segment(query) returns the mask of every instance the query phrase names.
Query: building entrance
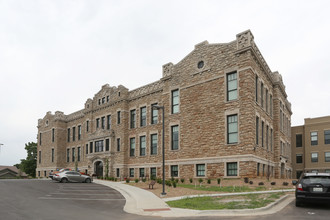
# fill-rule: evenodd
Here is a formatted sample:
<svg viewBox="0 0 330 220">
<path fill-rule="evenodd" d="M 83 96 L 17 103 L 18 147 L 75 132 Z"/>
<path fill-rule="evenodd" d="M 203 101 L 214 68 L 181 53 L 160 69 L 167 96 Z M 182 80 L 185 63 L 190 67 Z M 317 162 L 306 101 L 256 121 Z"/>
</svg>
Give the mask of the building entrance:
<svg viewBox="0 0 330 220">
<path fill-rule="evenodd" d="M 94 167 L 95 165 L 95 173 L 99 178 L 99 176 L 103 176 L 103 162 L 101 161 L 96 161 Z"/>
</svg>

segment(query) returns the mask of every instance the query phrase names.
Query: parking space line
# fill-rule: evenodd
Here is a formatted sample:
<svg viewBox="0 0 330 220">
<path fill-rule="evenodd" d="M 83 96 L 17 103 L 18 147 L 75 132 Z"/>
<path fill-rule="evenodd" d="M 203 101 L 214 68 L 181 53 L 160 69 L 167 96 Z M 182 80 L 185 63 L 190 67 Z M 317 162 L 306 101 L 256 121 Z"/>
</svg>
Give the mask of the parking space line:
<svg viewBox="0 0 330 220">
<path fill-rule="evenodd" d="M 51 193 L 49 194 L 56 195 L 114 195 L 119 193 Z"/>
<path fill-rule="evenodd" d="M 93 200 L 108 201 L 125 201 L 125 199 L 94 199 L 78 198 L 63 198 L 47 197 L 40 197 L 37 199 L 52 200 L 82 200 L 86 201 Z"/>
</svg>

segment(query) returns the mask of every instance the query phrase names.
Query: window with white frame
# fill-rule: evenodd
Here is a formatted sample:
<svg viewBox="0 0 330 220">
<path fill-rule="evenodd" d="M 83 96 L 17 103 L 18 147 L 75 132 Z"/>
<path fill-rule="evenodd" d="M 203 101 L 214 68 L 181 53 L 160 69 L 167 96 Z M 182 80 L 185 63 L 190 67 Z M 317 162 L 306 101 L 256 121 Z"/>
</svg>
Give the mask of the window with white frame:
<svg viewBox="0 0 330 220">
<path fill-rule="evenodd" d="M 231 163 L 227 163 L 227 176 L 237 176 L 237 162 L 229 162 Z"/>
<path fill-rule="evenodd" d="M 227 73 L 227 101 L 236 100 L 238 96 L 237 87 L 238 89 L 237 82 L 237 72 Z"/>
<path fill-rule="evenodd" d="M 238 116 L 236 113 L 235 115 L 231 115 L 227 116 L 227 143 L 230 144 L 238 143 Z"/>
<path fill-rule="evenodd" d="M 317 132 L 311 132 L 311 145 L 318 145 L 318 136 Z"/>
<path fill-rule="evenodd" d="M 205 164 L 197 164 L 196 167 L 196 176 L 199 177 L 204 177 L 205 175 Z"/>
</svg>

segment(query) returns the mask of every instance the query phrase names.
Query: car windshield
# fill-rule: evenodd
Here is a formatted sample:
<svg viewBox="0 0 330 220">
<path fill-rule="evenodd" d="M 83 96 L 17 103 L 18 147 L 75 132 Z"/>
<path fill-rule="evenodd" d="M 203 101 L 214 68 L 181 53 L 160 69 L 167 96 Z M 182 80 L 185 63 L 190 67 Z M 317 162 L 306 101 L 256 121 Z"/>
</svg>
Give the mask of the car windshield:
<svg viewBox="0 0 330 220">
<path fill-rule="evenodd" d="M 317 183 L 322 184 L 330 184 L 330 176 L 306 176 L 302 179 L 302 183 L 307 184 L 313 184 Z"/>
</svg>

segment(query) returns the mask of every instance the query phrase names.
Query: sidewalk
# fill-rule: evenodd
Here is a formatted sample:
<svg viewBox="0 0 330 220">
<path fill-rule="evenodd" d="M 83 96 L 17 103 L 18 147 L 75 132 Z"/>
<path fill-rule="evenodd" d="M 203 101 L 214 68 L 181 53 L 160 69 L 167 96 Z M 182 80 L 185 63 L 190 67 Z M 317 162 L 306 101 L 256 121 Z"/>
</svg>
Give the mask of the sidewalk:
<svg viewBox="0 0 330 220">
<path fill-rule="evenodd" d="M 187 198 L 187 196 L 183 197 L 167 198 L 162 199 L 158 197 L 153 193 L 143 189 L 126 184 L 118 182 L 107 181 L 101 180 L 94 180 L 95 183 L 104 185 L 112 188 L 120 192 L 126 199 L 126 203 L 124 207 L 124 211 L 128 213 L 149 216 L 174 217 L 186 217 L 209 216 L 251 216 L 264 215 L 276 213 L 285 207 L 294 200 L 294 197 L 289 195 L 285 196 L 274 202 L 265 207 L 254 209 L 228 210 L 205 210 L 207 211 L 185 209 L 175 208 L 170 208 L 165 202 L 185 198 Z M 251 193 L 251 191 L 247 193 L 227 193 L 224 195 L 239 195 Z M 224 196 L 223 192 L 222 194 L 202 195 L 199 196 Z M 266 193 L 270 191 L 264 191 L 262 192 L 253 192 L 254 193 Z M 284 191 L 294 191 L 292 190 L 277 190 L 281 192 Z M 188 196 L 190 197 L 197 197 L 196 196 Z M 276 192 L 275 190 L 270 192 Z"/>
</svg>

